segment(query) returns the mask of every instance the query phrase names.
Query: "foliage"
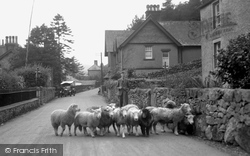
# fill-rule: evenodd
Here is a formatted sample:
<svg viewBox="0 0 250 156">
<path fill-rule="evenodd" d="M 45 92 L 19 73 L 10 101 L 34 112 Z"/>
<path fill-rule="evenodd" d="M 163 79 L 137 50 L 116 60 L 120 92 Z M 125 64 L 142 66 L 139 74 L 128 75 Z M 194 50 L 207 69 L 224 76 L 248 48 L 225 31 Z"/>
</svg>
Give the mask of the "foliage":
<svg viewBox="0 0 250 156">
<path fill-rule="evenodd" d="M 160 20 L 163 21 L 179 21 L 196 20 L 200 20 L 200 12 L 199 8 L 198 8 L 201 4 L 200 0 L 190 0 L 187 2 L 177 4 L 179 5 L 174 5 L 172 2 L 172 0 L 166 0 L 165 4 L 164 2 L 163 5 L 164 7 L 162 12 L 160 16 Z"/>
<path fill-rule="evenodd" d="M 219 50 L 217 57 L 218 63 L 217 61 L 217 66 L 216 70 L 211 73 L 217 78 L 217 79 L 223 83 L 227 83 L 233 88 L 240 88 L 249 89 L 250 87 L 250 65 L 249 67 L 250 61 L 250 33 L 246 34 L 239 35 L 237 38 L 229 40 L 229 44 L 226 49 L 223 49 Z"/>
<path fill-rule="evenodd" d="M 44 67 L 50 67 L 53 71 L 53 81 L 55 86 L 60 84 L 66 77 L 68 75 L 75 76 L 77 72 L 83 71 L 83 66 L 73 57 L 69 58 L 65 57 L 65 53 L 69 53 L 72 48 L 69 46 L 74 42 L 70 38 L 72 36 L 70 28 L 66 24 L 62 16 L 58 14 L 54 17 L 52 24 L 51 22 L 51 27 L 49 27 L 44 24 L 40 26 L 36 26 L 36 27 L 32 29 L 30 37 L 29 51 L 28 56 L 28 64 L 32 66 L 32 65 L 39 64 Z M 19 47 L 18 52 L 12 57 L 10 62 L 12 70 L 25 66 L 26 48 Z"/>
<path fill-rule="evenodd" d="M 134 68 L 130 68 L 128 69 L 127 70 L 127 76 L 128 78 L 132 78 L 136 76 L 135 73 L 135 69 Z"/>
<path fill-rule="evenodd" d="M 19 89 L 23 88 L 22 81 L 21 81 L 19 76 L 16 73 L 12 72 L 8 72 L 4 70 L 3 70 L 0 75 L 0 89 Z"/>
<path fill-rule="evenodd" d="M 166 69 L 162 69 L 161 71 L 149 73 L 147 77 L 150 78 L 161 78 L 167 76 L 165 75 L 173 74 L 181 72 L 184 72 L 190 70 L 201 68 L 201 59 L 197 60 L 195 60 L 187 63 L 179 64 L 175 66 L 172 66 Z"/>
<path fill-rule="evenodd" d="M 41 86 L 45 87 L 47 84 L 51 70 L 49 68 L 45 68 L 40 65 L 32 65 L 34 66 L 29 66 L 20 68 L 15 70 L 16 75 L 21 76 L 24 78 L 24 81 L 27 88 L 32 87 Z M 39 69 L 38 71 L 36 70 Z"/>
<path fill-rule="evenodd" d="M 135 19 L 133 19 L 131 24 L 129 26 L 128 24 L 127 30 L 136 30 L 139 26 L 140 28 L 140 26 L 144 21 L 144 15 L 141 15 L 143 16 L 139 18 L 136 14 L 134 18 Z"/>
</svg>

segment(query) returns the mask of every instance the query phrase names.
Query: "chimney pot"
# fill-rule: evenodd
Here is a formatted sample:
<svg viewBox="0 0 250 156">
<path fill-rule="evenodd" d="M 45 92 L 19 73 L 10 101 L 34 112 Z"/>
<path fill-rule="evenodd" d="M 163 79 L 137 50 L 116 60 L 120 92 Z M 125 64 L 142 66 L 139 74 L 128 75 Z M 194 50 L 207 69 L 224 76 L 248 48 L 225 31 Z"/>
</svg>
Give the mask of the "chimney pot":
<svg viewBox="0 0 250 156">
<path fill-rule="evenodd" d="M 8 36 L 6 36 L 5 44 L 8 44 Z"/>
<path fill-rule="evenodd" d="M 97 60 L 94 60 L 94 64 L 98 66 L 98 64 Z"/>
<path fill-rule="evenodd" d="M 17 45 L 18 43 L 18 36 L 15 36 L 16 42 Z"/>
<path fill-rule="evenodd" d="M 12 43 L 12 40 L 10 35 L 9 38 L 9 43 Z"/>
</svg>

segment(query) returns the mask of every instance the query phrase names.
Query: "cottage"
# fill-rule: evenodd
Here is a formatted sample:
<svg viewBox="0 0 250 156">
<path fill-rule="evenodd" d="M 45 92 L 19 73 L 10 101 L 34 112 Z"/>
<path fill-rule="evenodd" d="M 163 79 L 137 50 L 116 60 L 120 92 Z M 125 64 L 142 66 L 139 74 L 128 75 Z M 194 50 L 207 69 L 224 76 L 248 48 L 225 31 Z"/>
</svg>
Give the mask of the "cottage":
<svg viewBox="0 0 250 156">
<path fill-rule="evenodd" d="M 199 59 L 201 58 L 200 31 L 200 21 L 166 21 L 158 22 L 154 20 L 149 16 L 141 25 L 141 26 L 134 31 L 115 31 L 105 30 L 105 56 L 108 56 L 108 64 L 109 70 L 113 71 L 117 66 L 121 69 L 127 69 L 134 68 L 137 74 L 144 74 L 149 72 L 153 72 L 161 69 L 176 65 L 180 63 L 184 63 Z"/>
<path fill-rule="evenodd" d="M 9 69 L 10 67 L 10 61 L 9 59 L 13 56 L 16 51 L 17 46 L 18 48 L 17 36 L 6 36 L 5 44 L 3 39 L 1 44 L 0 42 L 0 68 L 5 69 Z"/>
<path fill-rule="evenodd" d="M 200 8 L 201 22 L 201 35 L 202 57 L 202 77 L 204 82 L 207 76 L 208 77 L 210 71 L 212 71 L 216 68 L 217 62 L 216 58 L 218 50 L 221 48 L 226 48 L 228 44 L 230 39 L 235 39 L 238 35 L 243 34 L 250 32 L 250 0 L 242 0 L 238 1 L 232 0 L 211 0 L 204 3 Z"/>
</svg>

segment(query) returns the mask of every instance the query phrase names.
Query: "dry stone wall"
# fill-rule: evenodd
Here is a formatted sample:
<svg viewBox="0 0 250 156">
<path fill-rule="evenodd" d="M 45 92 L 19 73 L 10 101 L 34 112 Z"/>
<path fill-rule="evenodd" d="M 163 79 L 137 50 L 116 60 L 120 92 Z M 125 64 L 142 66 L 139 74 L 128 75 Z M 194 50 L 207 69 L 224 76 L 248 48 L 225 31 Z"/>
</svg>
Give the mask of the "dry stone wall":
<svg viewBox="0 0 250 156">
<path fill-rule="evenodd" d="M 174 101 L 179 105 L 186 102 L 190 104 L 193 112 L 196 115 L 195 120 L 196 135 L 212 140 L 224 142 L 230 144 L 237 144 L 244 148 L 246 151 L 250 152 L 250 90 L 238 89 L 207 88 L 201 88 L 203 89 L 196 88 L 176 89 L 164 88 L 160 88 L 156 87 L 149 89 L 131 89 L 129 93 L 129 101 L 140 106 L 141 107 L 149 105 L 156 106 L 162 106 L 162 99 L 168 98 Z"/>
</svg>

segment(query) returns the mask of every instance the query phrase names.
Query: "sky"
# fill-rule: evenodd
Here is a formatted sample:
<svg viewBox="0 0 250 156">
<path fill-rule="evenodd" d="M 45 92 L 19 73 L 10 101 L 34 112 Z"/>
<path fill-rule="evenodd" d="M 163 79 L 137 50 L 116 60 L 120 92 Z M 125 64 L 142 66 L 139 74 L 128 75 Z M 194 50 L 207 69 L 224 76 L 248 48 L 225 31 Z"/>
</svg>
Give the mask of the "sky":
<svg viewBox="0 0 250 156">
<path fill-rule="evenodd" d="M 159 5 L 162 9 L 162 4 L 167 0 L 95 0 L 97 1 L 88 0 L 34 0 L 34 5 L 31 23 L 31 29 L 37 26 L 41 26 L 43 24 L 50 26 L 50 24 L 53 20 L 54 16 L 58 14 L 62 15 L 67 25 L 72 31 L 74 44 L 70 46 L 74 49 L 67 57 L 71 57 L 74 56 L 84 67 L 85 71 L 94 64 L 94 60 L 97 60 L 99 66 L 101 61 L 101 53 L 104 66 L 108 63 L 108 59 L 104 56 L 105 34 L 105 30 L 125 30 L 132 22 L 136 14 L 139 17 L 145 14 L 146 6 L 153 4 Z M 23 48 L 28 37 L 31 13 L 33 0 L 0 0 L 0 40 L 5 39 L 5 36 L 18 36 L 18 42 Z M 188 0 L 172 0 L 172 3 L 177 4 Z"/>
</svg>

